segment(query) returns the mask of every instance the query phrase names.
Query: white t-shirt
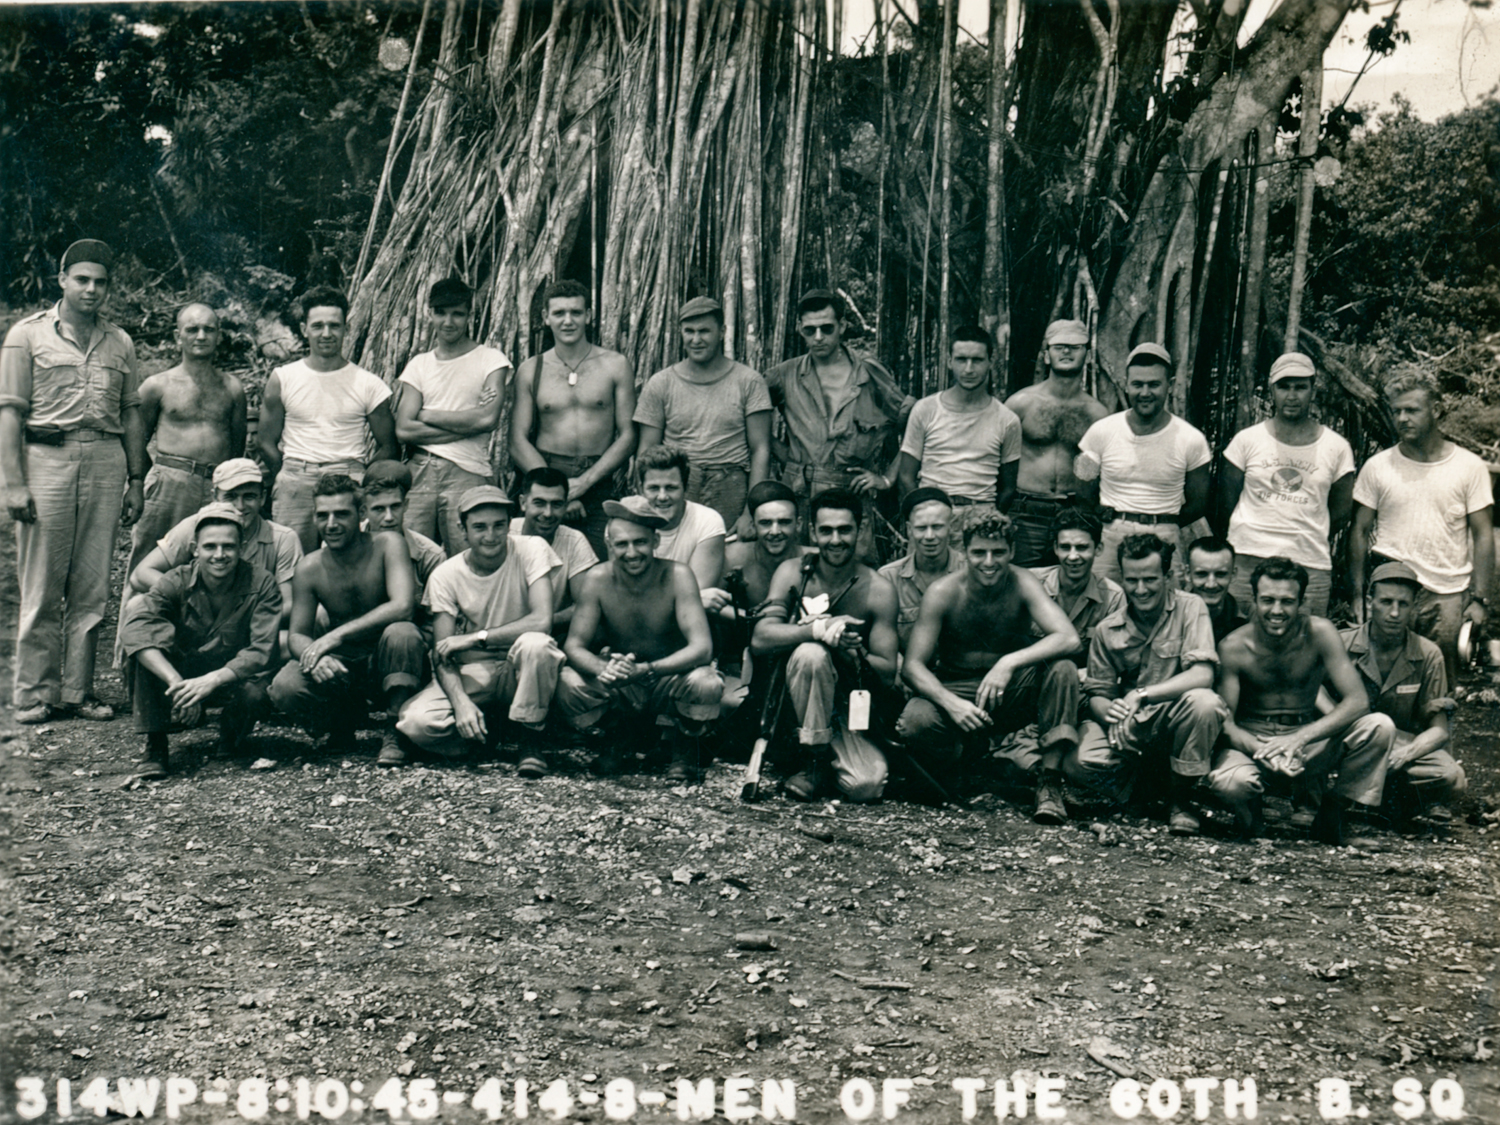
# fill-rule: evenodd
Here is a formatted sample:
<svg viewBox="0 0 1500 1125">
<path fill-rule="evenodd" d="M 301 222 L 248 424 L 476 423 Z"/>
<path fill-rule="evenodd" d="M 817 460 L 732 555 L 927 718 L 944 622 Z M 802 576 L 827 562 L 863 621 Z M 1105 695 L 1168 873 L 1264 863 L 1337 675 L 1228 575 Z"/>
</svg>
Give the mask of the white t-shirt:
<svg viewBox="0 0 1500 1125">
<path fill-rule="evenodd" d="M 1454 444 L 1449 455 L 1436 462 L 1417 462 L 1403 455 L 1396 445 L 1369 458 L 1357 477 L 1352 499 L 1377 513 L 1371 550 L 1411 566 L 1425 588 L 1436 594 L 1458 594 L 1468 588 L 1473 567 L 1467 516 L 1493 505 L 1492 485 L 1484 462 L 1474 454 Z"/>
<path fill-rule="evenodd" d="M 349 362 L 333 372 L 317 372 L 301 360 L 276 369 L 285 415 L 282 444 L 282 457 L 315 463 L 345 461 L 366 462 L 373 447 L 366 417 L 391 397 L 391 391 L 379 377 Z"/>
<path fill-rule="evenodd" d="M 1311 569 L 1326 570 L 1333 566 L 1329 545 L 1330 518 L 1328 499 L 1333 485 L 1356 468 L 1351 447 L 1344 438 L 1324 425 L 1314 443 L 1300 446 L 1285 445 L 1275 438 L 1267 421 L 1237 432 L 1223 453 L 1227 461 L 1244 473 L 1244 487 L 1229 523 L 1228 538 L 1238 553 L 1261 557 L 1284 556 Z"/>
<path fill-rule="evenodd" d="M 552 571 L 551 576 L 554 593 L 554 609 L 566 607 L 570 580 L 577 575 L 592 568 L 599 560 L 588 540 L 580 531 L 564 524 L 558 527 L 550 546 L 561 561 L 561 565 Z M 524 536 L 524 517 L 514 517 L 509 526 L 509 534 L 513 537 Z"/>
<path fill-rule="evenodd" d="M 659 531 L 660 541 L 654 555 L 689 565 L 696 549 L 702 542 L 715 536 L 722 537 L 726 536 L 726 526 L 721 515 L 715 509 L 688 500 L 683 517 L 675 529 Z"/>
<path fill-rule="evenodd" d="M 772 403 L 766 383 L 758 372 L 733 360 L 725 374 L 711 383 L 697 383 L 682 375 L 682 363 L 653 374 L 643 388 L 633 418 L 636 423 L 663 429 L 662 443 L 680 448 L 692 465 L 737 465 L 748 469 L 750 454 L 745 420 L 752 414 L 771 411 Z"/>
<path fill-rule="evenodd" d="M 940 488 L 951 495 L 989 504 L 995 502 L 1000 466 L 1020 459 L 1022 434 L 1018 416 L 992 396 L 981 409 L 970 412 L 953 411 L 942 401 L 941 392 L 918 400 L 909 417 L 900 451 L 919 461 L 919 485 Z"/>
<path fill-rule="evenodd" d="M 531 583 L 563 564 L 546 542 L 538 537 L 509 535 L 505 560 L 493 574 L 479 575 L 470 567 L 468 550 L 439 565 L 428 580 L 422 602 L 433 614 L 448 613 L 455 617 L 455 632 L 460 634 L 499 628 L 523 617 L 530 611 L 529 588 Z M 499 659 L 500 649 L 467 650 L 459 656 L 460 662 Z"/>
<path fill-rule="evenodd" d="M 1163 429 L 1148 435 L 1136 435 L 1127 421 L 1127 411 L 1101 418 L 1088 429 L 1079 443 L 1078 476 L 1086 480 L 1096 476 L 1100 479 L 1100 505 L 1120 511 L 1145 514 L 1179 514 L 1185 501 L 1185 480 L 1187 472 L 1211 463 L 1211 451 L 1204 434 L 1175 414 Z"/>
<path fill-rule="evenodd" d="M 447 360 L 440 360 L 434 350 L 412 357 L 402 372 L 400 381 L 421 392 L 424 408 L 443 411 L 471 410 L 491 404 L 505 389 L 485 391 L 485 383 L 489 373 L 510 367 L 508 359 L 496 348 L 480 345 L 461 356 Z M 422 449 L 449 460 L 469 472 L 489 479 L 492 473 L 489 454 L 490 433 L 481 433 L 454 442 L 419 445 Z"/>
</svg>

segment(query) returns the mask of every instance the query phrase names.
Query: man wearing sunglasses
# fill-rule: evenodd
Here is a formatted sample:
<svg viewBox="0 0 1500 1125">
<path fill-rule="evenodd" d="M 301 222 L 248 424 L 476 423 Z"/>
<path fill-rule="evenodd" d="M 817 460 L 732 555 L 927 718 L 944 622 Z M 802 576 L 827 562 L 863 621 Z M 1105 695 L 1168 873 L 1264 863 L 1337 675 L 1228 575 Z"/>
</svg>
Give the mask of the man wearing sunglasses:
<svg viewBox="0 0 1500 1125">
<path fill-rule="evenodd" d="M 772 368 L 765 377 L 774 404 L 785 422 L 785 446 L 774 442 L 773 451 L 784 467 L 782 479 L 799 498 L 799 513 L 807 526 L 809 496 L 831 488 L 848 488 L 868 498 L 889 485 L 871 466 L 890 462 L 895 438 L 916 400 L 899 390 L 890 372 L 872 358 L 853 355 L 844 344 L 846 305 L 837 292 L 817 288 L 804 294 L 797 304 L 798 329 L 807 349 L 805 354 Z M 858 558 L 868 564 L 876 563 L 873 524 L 867 501 L 859 523 Z"/>
<path fill-rule="evenodd" d="M 1022 439 L 1016 496 L 1009 511 L 1015 523 L 1015 564 L 1032 568 L 1057 564 L 1051 528 L 1060 512 L 1078 502 L 1080 483 L 1074 473 L 1079 440 L 1092 424 L 1109 414 L 1103 404 L 1082 389 L 1089 351 L 1089 330 L 1082 321 L 1057 319 L 1048 326 L 1044 335 L 1043 359 L 1048 375 L 1043 381 L 1021 389 L 1004 403 L 1020 418 Z"/>
</svg>

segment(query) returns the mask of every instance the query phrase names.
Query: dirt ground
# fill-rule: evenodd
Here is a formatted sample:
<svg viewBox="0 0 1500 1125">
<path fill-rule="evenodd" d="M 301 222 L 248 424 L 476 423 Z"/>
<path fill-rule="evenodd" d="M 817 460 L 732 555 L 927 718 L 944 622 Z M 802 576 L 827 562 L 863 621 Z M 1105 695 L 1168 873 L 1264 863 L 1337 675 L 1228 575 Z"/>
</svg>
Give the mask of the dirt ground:
<svg viewBox="0 0 1500 1125">
<path fill-rule="evenodd" d="M 1219 821 L 1203 839 L 1171 839 L 1159 821 L 1123 816 L 1040 829 L 1007 791 L 941 810 L 893 798 L 875 806 L 740 804 L 738 767 L 716 764 L 699 787 L 670 787 L 655 773 L 601 781 L 578 766 L 540 782 L 522 782 L 508 759 L 377 772 L 372 731 L 349 756 L 321 753 L 296 730 L 262 727 L 238 760 L 215 757 L 209 729 L 173 737 L 173 777 L 143 786 L 132 775 L 139 744 L 127 720 L 0 729 L 5 1011 L 0 1054 L 0 1119 L 56 1118 L 59 1080 L 67 1079 L 75 1116 L 144 1108 L 165 1117 L 168 1077 L 192 1080 L 174 1088 L 182 1120 L 387 1118 L 394 1077 L 414 1118 L 515 1119 L 518 1087 L 532 1119 L 677 1121 L 677 1080 L 712 1081 L 718 1117 L 756 1116 L 793 1091 L 798 1121 L 840 1121 L 846 1110 L 925 1123 L 963 1120 L 959 1080 L 972 1079 L 978 1116 L 993 1119 L 997 1079 L 1054 1092 L 1026 1106 L 1079 1122 L 1248 1117 L 1222 1080 L 1254 1085 L 1258 1120 L 1316 1122 L 1338 1108 L 1343 1080 L 1353 1121 L 1453 1119 L 1500 1121 L 1496 988 L 1498 707 L 1474 701 L 1461 714 L 1459 744 L 1472 784 L 1463 819 L 1441 837 L 1381 833 L 1368 848 L 1329 849 L 1278 833 L 1251 845 L 1234 841 Z M 0 560 L 5 689 L 14 623 L 12 553 Z M 106 674 L 101 693 L 119 702 L 119 677 Z"/>
</svg>

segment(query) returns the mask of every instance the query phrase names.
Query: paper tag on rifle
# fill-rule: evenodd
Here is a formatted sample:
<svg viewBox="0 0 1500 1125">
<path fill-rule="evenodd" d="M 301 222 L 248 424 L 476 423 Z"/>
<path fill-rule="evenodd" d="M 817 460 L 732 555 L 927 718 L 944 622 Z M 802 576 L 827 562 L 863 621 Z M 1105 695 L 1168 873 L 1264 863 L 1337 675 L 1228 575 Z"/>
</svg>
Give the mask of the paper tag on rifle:
<svg viewBox="0 0 1500 1125">
<path fill-rule="evenodd" d="M 801 606 L 802 618 L 799 624 L 806 624 L 813 620 L 827 616 L 829 612 L 830 600 L 829 594 L 825 593 L 810 596 L 804 595 L 801 600 Z"/>
<path fill-rule="evenodd" d="M 870 724 L 871 694 L 868 690 L 858 689 L 850 692 L 848 727 L 851 731 L 864 731 L 869 729 Z"/>
</svg>

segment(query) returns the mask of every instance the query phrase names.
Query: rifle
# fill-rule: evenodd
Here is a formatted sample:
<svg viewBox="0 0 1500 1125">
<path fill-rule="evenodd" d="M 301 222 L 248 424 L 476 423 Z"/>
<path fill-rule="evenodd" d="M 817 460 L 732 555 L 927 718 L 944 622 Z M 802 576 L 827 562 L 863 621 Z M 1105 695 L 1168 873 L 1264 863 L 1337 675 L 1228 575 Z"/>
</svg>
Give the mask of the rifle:
<svg viewBox="0 0 1500 1125">
<path fill-rule="evenodd" d="M 742 802 L 752 803 L 758 800 L 762 765 L 769 742 L 780 720 L 785 693 L 782 689 L 784 685 L 786 661 L 778 661 L 770 680 L 762 709 L 759 735 L 754 745 L 745 773 L 740 796 Z M 817 564 L 818 558 L 816 554 L 803 555 L 800 572 L 801 580 L 791 602 L 793 607 L 800 607 L 807 581 Z"/>
</svg>

